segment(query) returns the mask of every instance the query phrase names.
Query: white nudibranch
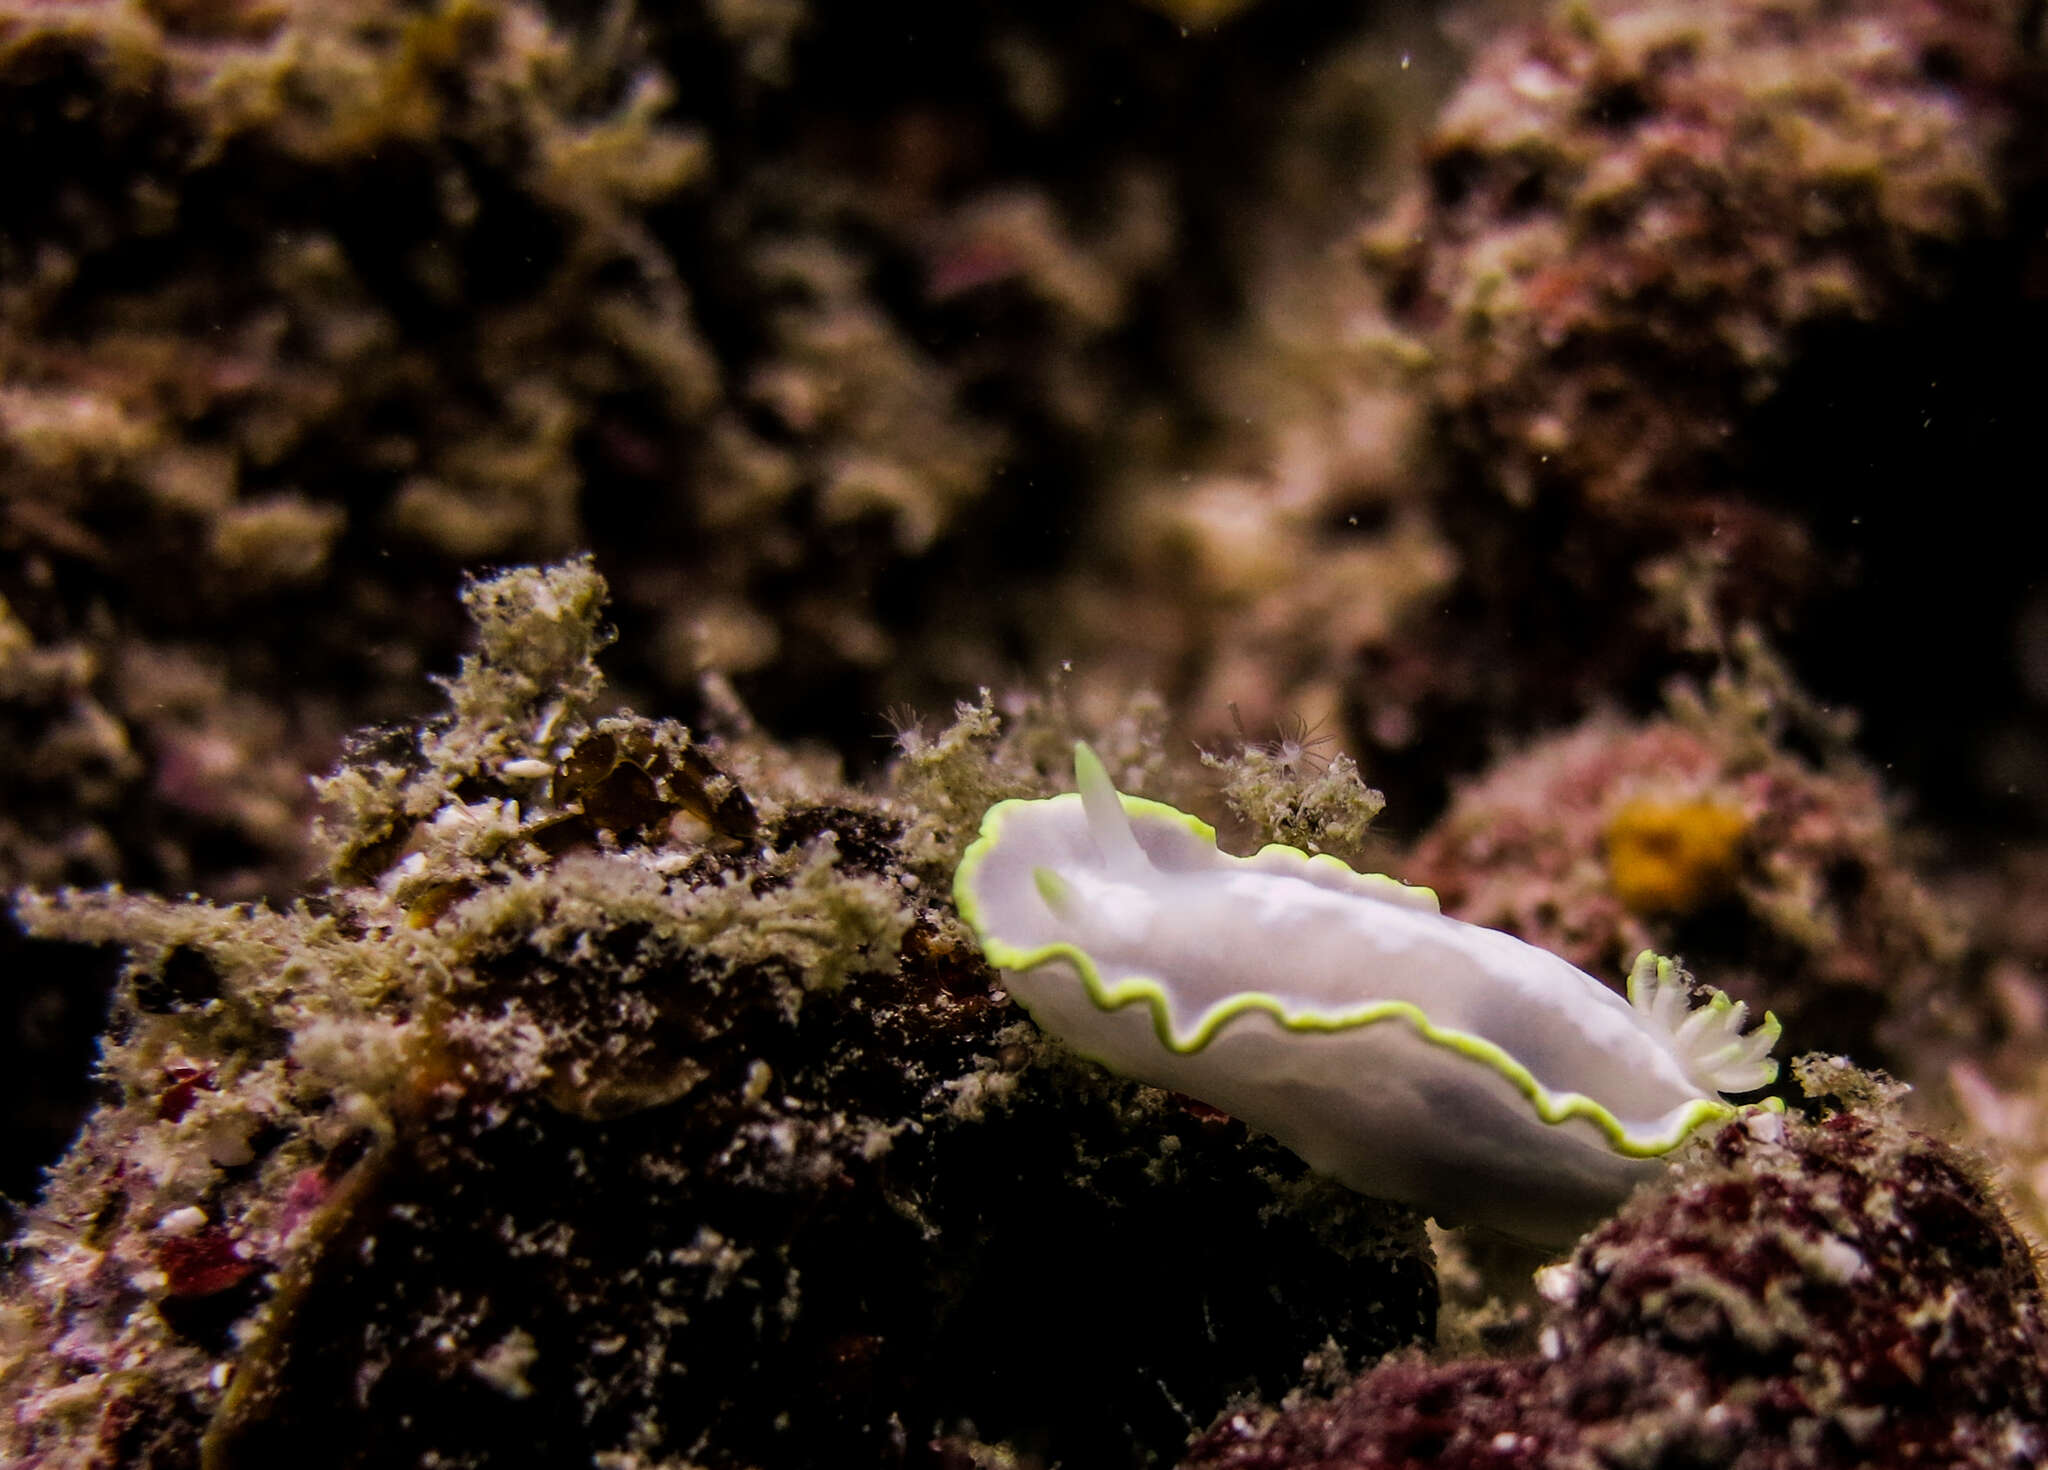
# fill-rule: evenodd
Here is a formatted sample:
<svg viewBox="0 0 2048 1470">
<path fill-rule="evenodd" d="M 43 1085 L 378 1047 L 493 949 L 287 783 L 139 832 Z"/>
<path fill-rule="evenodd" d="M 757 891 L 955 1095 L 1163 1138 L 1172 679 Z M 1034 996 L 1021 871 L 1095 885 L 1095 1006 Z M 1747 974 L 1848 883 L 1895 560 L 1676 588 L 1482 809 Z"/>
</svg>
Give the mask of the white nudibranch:
<svg viewBox="0 0 2048 1470">
<path fill-rule="evenodd" d="M 992 806 L 954 881 L 958 907 L 1013 994 L 1046 1032 L 1119 1074 L 1188 1094 L 1272 1135 L 1311 1165 L 1363 1193 L 1413 1204 L 1449 1223 L 1475 1223 L 1548 1247 L 1561 1247 L 1614 1207 L 1700 1125 L 1739 1111 L 1720 1094 L 1756 1090 L 1776 1080 L 1774 1016 L 1744 1034 L 1745 1006 L 1709 989 L 1701 1006 L 1673 962 L 1646 952 L 1635 963 L 1626 999 L 1563 959 L 1504 933 L 1442 916 L 1433 892 L 1276 844 L 1244 859 L 1219 851 L 1210 826 L 1167 805 L 1119 793 L 1086 745 L 1075 748 L 1077 794 Z"/>
</svg>

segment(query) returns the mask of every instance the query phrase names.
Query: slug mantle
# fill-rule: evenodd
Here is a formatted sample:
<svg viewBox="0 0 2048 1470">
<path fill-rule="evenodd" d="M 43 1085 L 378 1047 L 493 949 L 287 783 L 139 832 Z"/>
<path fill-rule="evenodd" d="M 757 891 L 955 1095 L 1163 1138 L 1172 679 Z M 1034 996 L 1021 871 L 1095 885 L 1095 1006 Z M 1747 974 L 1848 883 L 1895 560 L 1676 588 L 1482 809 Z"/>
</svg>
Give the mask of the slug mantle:
<svg viewBox="0 0 2048 1470">
<path fill-rule="evenodd" d="M 1647 952 L 1637 959 L 1625 999 L 1561 958 L 1506 934 L 1442 916 L 1433 892 L 1276 844 L 1244 859 L 1219 851 L 1210 826 L 1170 806 L 1117 792 L 1097 757 L 1083 744 L 1075 753 L 1077 793 L 992 806 L 955 876 L 957 906 L 1012 991 L 1041 1027 L 1081 1054 L 1123 1075 L 1186 1093 L 1271 1134 L 1311 1164 L 1361 1192 L 1413 1204 L 1451 1222 L 1479 1224 L 1547 1247 L 1564 1246 L 1618 1203 L 1700 1125 L 1738 1111 L 1720 1094 L 1758 1089 L 1776 1079 L 1774 1016 L 1744 1034 L 1745 1007 L 1715 990 L 1694 1007 L 1690 982 L 1672 962 Z"/>
</svg>

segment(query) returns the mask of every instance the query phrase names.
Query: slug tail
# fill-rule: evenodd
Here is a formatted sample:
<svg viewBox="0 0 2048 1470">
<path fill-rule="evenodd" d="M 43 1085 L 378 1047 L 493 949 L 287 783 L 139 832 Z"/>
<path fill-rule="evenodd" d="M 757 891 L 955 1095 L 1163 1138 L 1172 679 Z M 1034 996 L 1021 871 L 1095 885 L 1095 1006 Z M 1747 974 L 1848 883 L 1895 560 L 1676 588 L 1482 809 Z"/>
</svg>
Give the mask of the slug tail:
<svg viewBox="0 0 2048 1470">
<path fill-rule="evenodd" d="M 1121 799 L 1100 759 L 1085 742 L 1076 742 L 1074 759 L 1076 784 L 1082 799 L 1090 833 L 1108 870 L 1127 872 L 1149 866 L 1149 862 L 1138 842 Z"/>
</svg>

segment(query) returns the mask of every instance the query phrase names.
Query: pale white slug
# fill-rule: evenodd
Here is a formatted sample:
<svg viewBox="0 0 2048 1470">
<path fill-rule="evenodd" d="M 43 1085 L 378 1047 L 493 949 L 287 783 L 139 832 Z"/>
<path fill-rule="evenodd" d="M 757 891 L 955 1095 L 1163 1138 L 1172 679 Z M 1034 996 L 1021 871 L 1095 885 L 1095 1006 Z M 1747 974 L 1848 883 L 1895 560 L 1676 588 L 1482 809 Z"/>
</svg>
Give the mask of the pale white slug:
<svg viewBox="0 0 2048 1470">
<path fill-rule="evenodd" d="M 955 876 L 957 906 L 1012 992 L 1044 1030 L 1117 1073 L 1188 1094 L 1271 1134 L 1313 1166 L 1366 1194 L 1415 1204 L 1447 1222 L 1480 1224 L 1545 1246 L 1562 1246 L 1613 1207 L 1701 1124 L 1737 1111 L 1719 1094 L 1763 1088 L 1776 1078 L 1774 1017 L 1744 1035 L 1745 1008 L 1713 990 L 1694 1008 L 1690 983 L 1669 961 L 1647 953 L 1637 960 L 1626 999 L 1561 958 L 1504 933 L 1441 916 L 1434 893 L 1279 845 L 1242 859 L 1218 850 L 1210 826 L 1169 806 L 1119 793 L 1093 752 L 1076 747 L 1077 794 L 993 806 Z"/>
</svg>

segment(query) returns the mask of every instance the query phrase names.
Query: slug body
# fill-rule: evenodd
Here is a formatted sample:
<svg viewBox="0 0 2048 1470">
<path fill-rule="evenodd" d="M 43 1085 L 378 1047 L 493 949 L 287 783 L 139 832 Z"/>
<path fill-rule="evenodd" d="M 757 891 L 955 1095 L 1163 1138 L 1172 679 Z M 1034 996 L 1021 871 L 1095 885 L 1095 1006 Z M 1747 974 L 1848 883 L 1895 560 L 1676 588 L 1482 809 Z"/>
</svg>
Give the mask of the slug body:
<svg viewBox="0 0 2048 1470">
<path fill-rule="evenodd" d="M 1774 1017 L 1743 1035 L 1744 1007 L 1713 991 L 1699 1007 L 1672 963 L 1647 953 L 1638 960 L 1625 999 L 1563 959 L 1506 934 L 1442 916 L 1433 893 L 1279 845 L 1242 859 L 1218 850 L 1213 828 L 1170 806 L 1120 794 L 1085 745 L 1076 749 L 1077 794 L 993 806 L 955 876 L 958 906 L 1011 991 L 1044 1030 L 1117 1073 L 1191 1095 L 1271 1134 L 1313 1166 L 1363 1193 L 1413 1204 L 1450 1222 L 1479 1224 L 1548 1247 L 1564 1246 L 1623 1198 L 1701 1124 L 1737 1111 L 1719 1094 L 1761 1088 L 1776 1078 Z"/>
</svg>

